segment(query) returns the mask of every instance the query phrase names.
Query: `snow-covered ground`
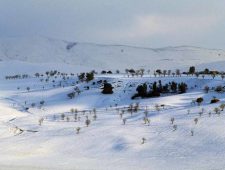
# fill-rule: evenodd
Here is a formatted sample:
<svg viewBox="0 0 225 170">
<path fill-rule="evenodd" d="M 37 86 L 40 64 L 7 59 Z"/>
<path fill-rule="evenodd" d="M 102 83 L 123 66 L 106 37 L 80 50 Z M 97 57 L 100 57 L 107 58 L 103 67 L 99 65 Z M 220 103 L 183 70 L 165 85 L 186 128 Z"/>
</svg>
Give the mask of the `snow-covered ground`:
<svg viewBox="0 0 225 170">
<path fill-rule="evenodd" d="M 18 37 L 12 38 L 2 38 L 0 41 L 0 61 L 9 61 L 14 60 L 33 63 L 34 64 L 44 63 L 67 64 L 74 66 L 87 67 L 90 69 L 113 69 L 111 70 L 130 68 L 138 69 L 142 68 L 154 70 L 163 68 L 164 69 L 175 69 L 174 66 L 177 68 L 187 68 L 192 65 L 201 65 L 204 69 L 206 64 L 208 66 L 213 62 L 221 63 L 225 58 L 225 51 L 217 49 L 209 49 L 187 46 L 156 48 L 151 48 L 135 47 L 123 45 L 107 45 L 88 43 L 70 42 L 43 37 L 24 38 Z M 214 64 L 214 69 L 222 69 L 220 64 Z"/>
<path fill-rule="evenodd" d="M 212 91 L 206 94 L 203 90 L 204 86 L 214 87 L 220 85 L 225 86 L 225 82 L 219 76 L 214 79 L 207 75 L 205 79 L 193 77 L 155 77 L 147 75 L 131 78 L 123 74 L 117 75 L 96 75 L 94 82 L 106 80 L 114 85 L 114 93 L 110 95 L 103 95 L 98 84 L 92 85 L 93 82 L 76 84 L 77 78 L 76 73 L 80 70 L 85 70 L 89 68 L 76 67 L 64 65 L 42 64 L 43 65 L 9 61 L 0 63 L 1 74 L 0 79 L 0 169 L 49 169 L 108 170 L 151 170 L 164 169 L 179 170 L 194 169 L 198 170 L 225 169 L 225 133 L 224 129 L 225 121 L 225 112 L 222 111 L 220 115 L 214 113 L 214 108 L 225 102 L 225 94 Z M 131 96 L 135 93 L 137 85 L 146 82 L 152 83 L 161 79 L 163 83 L 173 81 L 187 83 L 189 88 L 186 94 L 166 95 L 159 98 L 141 99 L 131 100 Z M 63 82 L 62 77 L 52 78 L 47 82 L 33 76 L 35 72 L 44 72 L 53 69 L 59 69 L 64 72 L 76 74 Z M 20 74 L 30 74 L 32 76 L 25 79 L 5 80 L 4 75 Z M 74 82 L 81 90 L 81 94 L 72 99 L 66 97 L 74 88 Z M 140 104 L 140 109 L 132 114 L 127 112 L 128 105 L 138 103 Z M 204 97 L 204 102 L 199 106 L 190 103 L 198 97 Z M 146 109 L 150 120 L 150 125 L 145 125 L 143 120 Z M 80 120 L 75 121 L 75 113 L 71 113 L 71 108 L 77 109 Z M 221 101 L 216 104 L 210 104 L 210 100 L 215 96 Z M 92 121 L 88 128 L 85 124 L 86 115 Z M 175 119 L 176 131 L 171 123 L 171 118 Z M 156 104 L 166 106 L 156 111 Z M 122 118 L 120 116 L 122 110 L 126 110 Z M 81 127 L 79 135 L 76 131 L 77 127 Z M 39 123 L 42 117 L 44 121 L 40 127 Z M 128 121 L 123 126 L 123 117 Z M 97 117 L 94 121 L 94 107 Z M 45 101 L 44 105 L 40 106 L 41 100 Z M 142 137 L 147 140 L 142 144 Z M 85 91 L 87 85 L 91 88 Z M 193 122 L 198 117 L 198 123 Z M 58 86 L 61 81 L 62 87 Z M 202 109 L 204 113 L 200 116 Z M 27 87 L 31 88 L 27 92 Z M 62 115 L 66 116 L 62 120 Z M 35 106 L 31 107 L 32 102 Z"/>
</svg>

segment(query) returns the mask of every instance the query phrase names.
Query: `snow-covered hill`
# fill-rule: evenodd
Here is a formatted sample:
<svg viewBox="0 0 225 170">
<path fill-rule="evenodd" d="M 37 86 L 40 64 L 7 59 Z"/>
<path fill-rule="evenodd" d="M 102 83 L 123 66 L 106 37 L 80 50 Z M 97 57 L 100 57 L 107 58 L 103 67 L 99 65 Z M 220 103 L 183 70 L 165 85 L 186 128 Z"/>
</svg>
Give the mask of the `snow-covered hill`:
<svg viewBox="0 0 225 170">
<path fill-rule="evenodd" d="M 199 70 L 207 67 L 211 69 L 218 69 L 223 70 L 225 61 L 225 51 L 184 46 L 155 49 L 113 45 L 102 45 L 87 43 L 75 43 L 39 37 L 33 38 L 13 38 L 0 40 L 0 150 L 0 169 L 47 169 L 63 169 L 68 170 L 72 169 L 121 170 L 140 170 L 182 169 L 186 170 L 193 169 L 203 170 L 220 169 L 225 169 L 224 159 L 225 155 L 225 133 L 224 129 L 225 119 L 225 110 L 216 114 L 215 109 L 225 103 L 225 93 L 214 92 L 213 88 L 219 86 L 225 87 L 225 81 L 218 75 L 214 79 L 210 76 L 201 77 L 189 76 L 174 77 L 170 76 L 162 77 L 156 77 L 146 74 L 142 77 L 128 77 L 122 74 L 95 75 L 95 79 L 89 83 L 79 82 L 76 75 L 65 77 L 60 75 L 49 77 L 45 75 L 39 78 L 32 75 L 37 72 L 44 73 L 48 70 L 56 69 L 63 72 L 70 73 L 104 69 L 113 69 L 138 68 L 142 67 L 153 70 L 157 68 L 166 69 L 184 68 L 193 65 L 197 65 Z M 149 84 L 160 80 L 164 84 L 170 82 L 184 82 L 189 86 L 186 94 L 164 94 L 162 97 L 130 100 L 135 93 L 138 85 L 145 82 Z M 101 94 L 101 85 L 96 82 L 106 80 L 112 84 L 114 93 L 110 95 Z M 6 80 L 5 75 L 29 74 L 28 78 Z M 80 89 L 81 93 L 76 95 L 74 99 L 69 99 L 67 94 L 74 91 L 75 86 Z M 130 104 L 136 105 L 138 102 L 140 107 L 139 111 L 131 113 L 128 108 Z M 204 100 L 201 106 L 193 104 L 193 100 L 202 96 Z M 216 105 L 209 102 L 215 97 L 220 100 Z M 212 89 L 206 94 L 203 89 L 206 85 Z M 143 118 L 148 118 L 150 124 L 144 124 Z M 86 119 L 91 120 L 91 124 L 86 128 Z M 77 113 L 71 112 L 71 108 L 78 109 Z M 171 117 L 176 121 L 171 125 Z M 78 135 L 77 127 L 81 128 Z M 158 111 L 157 106 L 163 106 Z M 41 101 L 45 102 L 41 106 Z M 126 120 L 126 124 L 122 123 Z"/>
<path fill-rule="evenodd" d="M 96 75 L 95 82 L 106 78 L 114 87 L 114 93 L 110 95 L 103 95 L 100 88 L 91 82 L 87 83 L 81 82 L 75 86 L 81 88 L 81 94 L 72 99 L 67 99 L 67 94 L 74 89 L 73 82 L 77 81 L 77 77 L 71 77 L 65 81 L 60 77 L 52 77 L 48 82 L 40 81 L 40 78 L 31 77 L 27 79 L 20 79 L 10 80 L 0 79 L 0 169 L 21 170 L 35 169 L 48 170 L 52 169 L 67 170 L 75 169 L 80 170 L 160 170 L 173 170 L 179 169 L 186 170 L 208 170 L 225 168 L 225 133 L 224 129 L 225 119 L 225 110 L 216 115 L 214 108 L 219 107 L 225 100 L 225 93 L 218 93 L 212 90 L 206 93 L 202 90 L 205 86 L 214 87 L 220 85 L 224 86 L 225 82 L 218 76 L 214 79 L 210 76 L 206 76 L 205 79 L 193 77 L 151 77 L 147 74 L 143 77 L 128 78 L 123 75 Z M 163 84 L 170 81 L 183 82 L 188 84 L 189 90 L 183 94 L 172 94 L 157 98 L 131 100 L 131 96 L 135 93 L 136 85 L 145 82 L 151 83 L 162 79 Z M 134 104 L 138 101 L 140 106 L 139 111 L 131 113 L 128 109 L 129 104 Z M 190 103 L 198 97 L 203 97 L 204 101 L 201 106 Z M 75 113 L 71 113 L 71 108 L 78 109 L 79 120 L 75 119 Z M 209 104 L 214 95 L 221 101 L 215 104 Z M 143 118 L 146 117 L 146 112 L 151 124 L 144 124 Z M 87 128 L 84 121 L 88 118 L 92 121 Z M 165 106 L 159 110 L 156 109 L 156 104 Z M 96 108 L 97 117 L 95 120 L 93 108 Z M 90 86 L 90 90 L 84 90 L 86 85 Z M 45 101 L 44 105 L 40 106 L 41 99 Z M 174 125 L 170 123 L 172 117 L 175 121 Z M 78 135 L 76 131 L 77 127 L 81 128 Z M 57 86 L 61 81 L 64 86 Z M 38 124 L 43 117 L 43 124 Z M 141 142 L 144 137 L 146 139 L 145 143 Z M 126 125 L 122 124 L 125 117 Z M 29 85 L 30 91 L 26 90 Z M 194 123 L 196 118 L 198 122 Z"/>
<path fill-rule="evenodd" d="M 5 61 L 9 61 L 14 60 L 32 63 L 58 63 L 69 64 L 81 67 L 87 67 L 91 69 L 114 69 L 137 68 L 155 69 L 159 68 L 164 69 L 182 68 L 186 68 L 192 65 L 201 65 L 202 67 L 212 62 L 218 62 L 225 61 L 225 50 L 207 49 L 188 46 L 171 47 L 159 48 L 157 49 L 127 46 L 121 45 L 104 45 L 89 43 L 80 43 L 70 42 L 48 38 L 42 37 L 33 37 L 31 38 L 8 38 L 0 40 L 0 60 Z M 215 68 L 222 69 L 216 65 Z"/>
</svg>

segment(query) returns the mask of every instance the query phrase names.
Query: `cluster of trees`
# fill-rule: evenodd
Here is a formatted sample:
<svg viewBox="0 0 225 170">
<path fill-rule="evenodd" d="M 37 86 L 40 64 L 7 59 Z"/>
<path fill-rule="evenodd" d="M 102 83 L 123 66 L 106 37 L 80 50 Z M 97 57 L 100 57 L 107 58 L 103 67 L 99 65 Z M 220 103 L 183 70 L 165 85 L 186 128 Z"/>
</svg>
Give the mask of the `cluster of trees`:
<svg viewBox="0 0 225 170">
<path fill-rule="evenodd" d="M 199 77 L 201 75 L 203 79 L 205 76 L 206 75 L 211 75 L 213 79 L 217 76 L 220 75 L 223 80 L 225 77 L 225 72 L 222 71 L 222 72 L 215 70 L 210 70 L 207 68 L 206 68 L 202 71 L 196 71 L 196 68 L 193 66 L 190 67 L 188 72 L 183 72 L 183 74 L 188 75 L 193 75 L 191 76 L 196 75 L 194 76 Z"/>
<path fill-rule="evenodd" d="M 93 72 L 81 73 L 78 75 L 78 79 L 83 82 L 84 81 L 88 82 L 94 79 L 94 72 L 92 71 Z"/>
<path fill-rule="evenodd" d="M 45 102 L 46 101 L 42 100 L 39 102 L 39 105 L 38 107 L 38 103 L 36 103 L 34 102 L 29 105 L 27 101 L 24 102 L 25 107 L 24 108 L 25 111 L 28 111 L 30 108 L 31 106 L 33 108 L 37 106 L 37 107 L 42 108 L 40 107 L 44 106 Z"/>
<path fill-rule="evenodd" d="M 44 75 L 48 77 L 53 77 L 57 78 L 57 76 L 61 76 L 65 77 L 70 75 L 71 76 L 75 76 L 75 74 L 73 73 L 69 73 L 71 74 L 61 72 L 56 70 L 49 70 L 51 71 L 47 71 L 44 73 L 38 73 L 38 72 L 33 75 L 37 78 L 42 77 L 44 77 Z"/>
<path fill-rule="evenodd" d="M 29 77 L 29 75 L 28 74 L 24 74 L 22 75 L 18 74 L 18 75 L 9 76 L 5 76 L 6 81 L 7 80 L 16 79 L 24 79 Z"/>
<path fill-rule="evenodd" d="M 101 74 L 112 74 L 112 71 L 111 70 L 107 71 L 103 70 L 102 69 Z"/>
<path fill-rule="evenodd" d="M 145 69 L 144 71 L 144 69 L 140 69 L 136 70 L 132 69 L 125 69 L 126 74 L 130 75 L 129 74 L 133 77 L 136 75 L 137 76 L 141 76 L 141 78 L 144 74 Z"/>
<path fill-rule="evenodd" d="M 214 70 L 210 70 L 207 68 L 206 68 L 202 71 L 196 71 L 196 70 L 195 66 L 191 66 L 187 72 L 181 72 L 180 69 L 176 69 L 173 73 L 172 70 L 166 70 L 156 69 L 153 74 L 154 74 L 155 78 L 157 76 L 175 76 L 181 76 L 181 74 L 188 75 L 194 75 L 198 77 L 200 75 L 212 75 L 212 76 L 214 79 L 216 75 L 221 75 L 221 78 L 224 79 L 225 77 L 225 72 L 222 72 Z M 135 70 L 133 69 L 125 69 L 125 71 L 128 76 L 131 75 L 132 77 L 136 75 L 137 76 L 143 76 L 145 71 L 144 69 Z M 147 73 L 150 74 L 150 70 L 147 70 Z"/>
<path fill-rule="evenodd" d="M 209 86 L 205 86 L 204 89 L 205 93 L 207 93 L 211 90 L 215 91 L 216 92 L 221 93 L 225 92 L 225 87 L 224 87 L 220 85 L 219 86 L 213 87 L 210 88 Z"/>
<path fill-rule="evenodd" d="M 181 74 L 188 75 L 194 75 L 198 77 L 200 75 L 212 75 L 212 76 L 214 79 L 217 75 L 221 75 L 221 78 L 224 79 L 225 77 L 225 72 L 221 72 L 216 70 L 210 70 L 207 68 L 206 68 L 202 71 L 196 71 L 196 70 L 195 66 L 191 66 L 187 72 L 181 72 L 180 69 L 176 69 L 176 70 L 172 72 L 172 70 L 164 70 L 158 69 L 154 70 L 154 73 L 153 73 L 155 77 L 158 76 L 174 76 L 181 76 Z M 125 73 L 129 76 L 130 74 L 133 78 L 133 76 L 143 76 L 145 71 L 144 69 L 135 70 L 133 69 L 125 69 Z M 147 73 L 150 74 L 150 70 L 147 70 Z M 203 77 L 204 79 L 204 76 Z"/>
<path fill-rule="evenodd" d="M 193 72 L 192 70 L 191 74 L 202 74 L 211 75 L 224 74 L 224 72 L 220 72 L 215 70 L 210 70 L 207 68 L 206 68 L 202 71 L 197 72 L 196 73 L 195 68 L 193 65 L 191 68 L 190 66 L 190 70 L 192 67 Z M 190 71 L 189 72 L 190 74 Z"/>
<path fill-rule="evenodd" d="M 137 93 L 133 96 L 132 95 L 132 99 L 135 99 L 137 97 L 147 98 L 152 97 L 159 97 L 161 93 L 185 93 L 187 89 L 187 84 L 182 82 L 183 83 L 170 82 L 164 85 L 163 86 L 161 80 L 159 80 L 158 83 L 156 82 L 153 83 L 152 86 L 150 84 L 148 88 L 148 86 L 147 83 L 146 83 L 139 85 L 138 86 L 136 89 Z M 149 91 L 148 89 L 149 87 Z"/>
<path fill-rule="evenodd" d="M 59 75 L 61 73 L 56 70 L 52 70 L 50 71 L 46 71 L 46 75 L 49 76 L 54 76 L 58 74 Z"/>
<path fill-rule="evenodd" d="M 154 75 L 155 77 L 158 76 L 164 76 L 165 78 L 166 74 L 168 76 L 172 75 L 173 76 L 181 76 L 181 71 L 178 69 L 175 70 L 175 72 L 173 72 L 170 70 L 165 70 L 157 69 L 154 71 Z M 145 69 L 140 69 L 136 70 L 132 69 L 125 69 L 126 74 L 131 75 L 132 77 L 136 75 L 137 76 L 141 76 L 141 78 L 144 74 L 145 73 Z M 150 74 L 150 70 L 147 70 L 147 73 Z"/>
<path fill-rule="evenodd" d="M 72 108 L 71 110 L 70 108 L 70 113 L 62 113 L 58 119 L 55 114 L 53 117 L 54 120 L 61 119 L 61 121 L 65 121 L 68 122 L 72 121 L 79 122 L 84 121 L 84 125 L 85 123 L 86 127 L 88 127 L 92 124 L 90 123 L 97 120 L 97 110 L 95 108 L 92 110 L 83 110 L 79 111 L 76 109 Z M 78 127 L 75 129 L 77 134 L 79 134 L 81 129 L 81 127 Z"/>
<path fill-rule="evenodd" d="M 167 74 L 167 76 L 171 76 L 172 74 L 173 78 L 175 76 L 181 76 L 181 73 L 179 69 L 178 70 L 177 68 L 175 72 L 173 72 L 170 70 L 164 70 L 158 69 L 154 71 L 154 74 L 155 78 L 158 74 L 158 76 L 164 76 L 164 78 Z"/>
<path fill-rule="evenodd" d="M 213 88 L 216 92 L 221 93 L 225 91 L 224 87 L 220 86 L 215 87 L 217 88 Z"/>
</svg>

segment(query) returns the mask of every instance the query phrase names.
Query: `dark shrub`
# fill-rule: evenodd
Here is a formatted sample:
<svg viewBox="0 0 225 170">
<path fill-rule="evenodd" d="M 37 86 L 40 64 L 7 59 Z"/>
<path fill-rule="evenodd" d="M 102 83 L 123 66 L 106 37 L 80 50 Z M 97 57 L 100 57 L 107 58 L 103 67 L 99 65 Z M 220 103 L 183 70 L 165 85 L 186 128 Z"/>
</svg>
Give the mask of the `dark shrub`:
<svg viewBox="0 0 225 170">
<path fill-rule="evenodd" d="M 220 100 L 216 98 L 213 98 L 210 103 L 212 104 L 215 103 L 219 102 Z"/>
<path fill-rule="evenodd" d="M 199 98 L 197 98 L 196 101 L 198 104 L 199 105 L 205 100 L 201 97 Z"/>
<path fill-rule="evenodd" d="M 75 92 L 72 92 L 66 95 L 71 99 L 73 99 L 75 96 Z"/>
<path fill-rule="evenodd" d="M 102 89 L 103 89 L 102 92 L 104 94 L 112 94 L 113 92 L 113 88 L 111 84 L 109 83 L 104 83 L 104 85 Z"/>
<path fill-rule="evenodd" d="M 221 93 L 219 92 L 223 92 L 223 87 L 221 86 L 217 86 L 215 90 L 215 91 Z"/>
</svg>

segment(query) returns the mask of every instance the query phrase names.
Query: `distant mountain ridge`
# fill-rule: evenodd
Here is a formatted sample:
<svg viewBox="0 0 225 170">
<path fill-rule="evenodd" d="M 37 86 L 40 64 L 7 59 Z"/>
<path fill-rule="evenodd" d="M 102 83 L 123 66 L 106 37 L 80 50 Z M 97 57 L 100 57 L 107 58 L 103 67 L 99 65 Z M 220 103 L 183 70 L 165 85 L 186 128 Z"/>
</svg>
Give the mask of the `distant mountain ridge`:
<svg viewBox="0 0 225 170">
<path fill-rule="evenodd" d="M 122 45 L 110 45 L 90 43 L 69 42 L 67 41 L 43 37 L 34 37 L 30 38 L 6 38 L 0 40 L 0 61 L 8 61 L 13 60 L 31 63 L 62 63 L 80 66 L 90 67 L 90 69 L 102 68 L 103 69 L 115 69 L 136 68 L 155 69 L 159 68 L 163 69 L 184 68 L 188 67 L 191 65 L 202 65 L 217 62 L 225 61 L 225 51 L 220 49 L 208 49 L 199 47 L 187 46 L 168 47 L 160 48 L 151 48 Z"/>
</svg>

